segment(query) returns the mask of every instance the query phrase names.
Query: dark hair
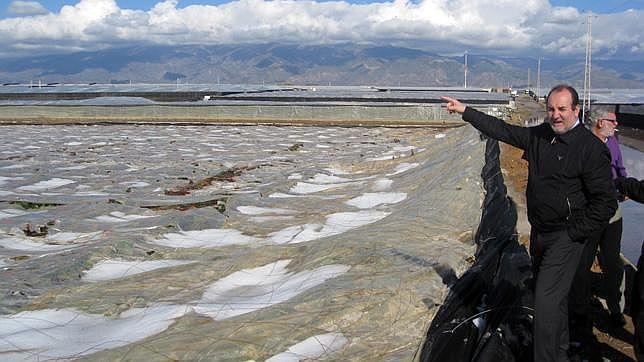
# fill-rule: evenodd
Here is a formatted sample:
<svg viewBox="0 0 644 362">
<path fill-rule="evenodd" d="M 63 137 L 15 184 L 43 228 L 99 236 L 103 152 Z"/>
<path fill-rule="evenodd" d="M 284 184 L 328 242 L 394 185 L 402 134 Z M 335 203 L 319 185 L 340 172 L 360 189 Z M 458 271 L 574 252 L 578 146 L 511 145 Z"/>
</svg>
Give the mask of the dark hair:
<svg viewBox="0 0 644 362">
<path fill-rule="evenodd" d="M 559 84 L 552 88 L 549 92 L 546 98 L 546 104 L 551 94 L 565 90 L 568 91 L 571 96 L 572 100 L 572 108 L 578 107 L 579 103 L 579 96 L 577 92 L 572 86 L 565 84 Z"/>
</svg>

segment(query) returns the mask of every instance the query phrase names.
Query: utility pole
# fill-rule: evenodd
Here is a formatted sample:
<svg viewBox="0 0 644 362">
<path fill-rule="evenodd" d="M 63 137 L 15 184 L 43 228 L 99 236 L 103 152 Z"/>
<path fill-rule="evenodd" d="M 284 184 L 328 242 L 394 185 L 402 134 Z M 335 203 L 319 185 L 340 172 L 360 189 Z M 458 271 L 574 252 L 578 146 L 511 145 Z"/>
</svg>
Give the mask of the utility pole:
<svg viewBox="0 0 644 362">
<path fill-rule="evenodd" d="M 590 112 L 591 73 L 592 41 L 592 13 L 587 15 L 587 26 L 586 49 L 585 60 L 584 83 L 584 87 L 582 101 L 582 115 L 585 119 L 587 116 L 586 111 Z"/>
<path fill-rule="evenodd" d="M 467 50 L 464 55 L 464 88 L 467 88 L 467 82 L 468 64 L 468 57 Z"/>
<path fill-rule="evenodd" d="M 532 90 L 529 88 L 531 88 L 530 77 L 531 74 L 530 73 L 531 69 L 529 68 L 528 67 L 527 83 L 527 87 L 528 91 Z"/>
<path fill-rule="evenodd" d="M 541 57 L 538 58 L 537 71 L 537 83 L 536 90 L 537 102 L 539 102 L 540 98 L 540 94 L 541 82 L 540 75 L 541 61 Z"/>
</svg>

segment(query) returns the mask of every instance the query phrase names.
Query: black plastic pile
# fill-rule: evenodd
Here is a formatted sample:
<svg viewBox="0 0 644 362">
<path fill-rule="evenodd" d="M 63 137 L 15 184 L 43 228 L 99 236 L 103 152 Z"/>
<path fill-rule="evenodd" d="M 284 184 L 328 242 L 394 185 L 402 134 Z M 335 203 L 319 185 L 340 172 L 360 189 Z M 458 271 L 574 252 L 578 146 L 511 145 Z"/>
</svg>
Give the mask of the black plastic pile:
<svg viewBox="0 0 644 362">
<path fill-rule="evenodd" d="M 478 247 L 475 264 L 451 286 L 449 295 L 433 320 L 420 356 L 420 361 L 492 361 L 496 362 L 511 361 L 532 361 L 532 327 L 533 295 L 528 285 L 531 280 L 530 258 L 525 248 L 518 243 L 516 228 L 517 214 L 515 205 L 508 196 L 501 172 L 499 160 L 499 146 L 497 141 L 488 139 L 486 146 L 485 165 L 482 172 L 486 193 L 481 221 L 476 237 Z"/>
</svg>

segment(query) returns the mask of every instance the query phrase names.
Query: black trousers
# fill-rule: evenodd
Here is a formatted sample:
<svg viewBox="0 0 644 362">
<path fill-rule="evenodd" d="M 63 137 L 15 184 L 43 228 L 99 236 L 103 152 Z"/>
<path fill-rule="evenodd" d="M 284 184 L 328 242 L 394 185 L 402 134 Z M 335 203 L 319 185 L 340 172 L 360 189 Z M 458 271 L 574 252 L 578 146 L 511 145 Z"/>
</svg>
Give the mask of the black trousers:
<svg viewBox="0 0 644 362">
<path fill-rule="evenodd" d="M 551 361 L 568 361 L 568 346 L 569 342 L 568 319 L 568 297 L 572 282 L 584 249 L 584 244 L 572 241 L 565 230 L 553 232 L 537 232 L 531 230 L 530 249 L 534 274 L 536 278 L 535 290 L 534 342 L 534 361 L 544 362 Z"/>
<path fill-rule="evenodd" d="M 644 362 L 644 284 L 644 245 L 643 243 L 641 254 L 638 261 L 634 284 L 631 296 L 631 313 L 635 329 L 635 333 L 634 344 L 636 357 L 639 362 Z"/>
<path fill-rule="evenodd" d="M 599 246 L 599 261 L 602 269 L 603 281 L 602 288 L 606 297 L 607 305 L 610 313 L 621 313 L 620 301 L 622 296 L 620 288 L 623 279 L 624 271 L 623 263 L 620 254 L 621 238 L 623 223 L 621 218 L 607 225 L 605 229 L 589 237 L 587 241 L 570 291 L 569 302 L 570 311 L 574 314 L 574 318 L 580 321 L 587 320 L 592 332 L 592 325 L 589 318 L 590 312 L 590 300 L 592 296 L 592 275 L 591 268 Z"/>
<path fill-rule="evenodd" d="M 624 265 L 620 255 L 621 247 L 621 238 L 623 226 L 623 222 L 621 218 L 606 227 L 600 237 L 599 244 L 599 262 L 602 269 L 604 291 L 609 312 L 614 313 L 622 313 L 620 302 L 622 295 L 620 288 L 624 277 Z"/>
</svg>

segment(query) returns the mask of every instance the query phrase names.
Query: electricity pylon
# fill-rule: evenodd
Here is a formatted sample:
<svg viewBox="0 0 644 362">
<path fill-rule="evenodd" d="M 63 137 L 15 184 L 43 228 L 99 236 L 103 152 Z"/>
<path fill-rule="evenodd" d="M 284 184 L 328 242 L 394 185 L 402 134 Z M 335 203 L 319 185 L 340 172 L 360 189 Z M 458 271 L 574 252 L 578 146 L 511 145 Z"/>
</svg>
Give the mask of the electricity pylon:
<svg viewBox="0 0 644 362">
<path fill-rule="evenodd" d="M 586 111 L 590 112 L 591 73 L 592 53 L 592 14 L 588 14 L 587 21 L 586 51 L 585 58 L 584 85 L 582 101 L 582 115 L 585 121 L 587 117 Z"/>
</svg>

